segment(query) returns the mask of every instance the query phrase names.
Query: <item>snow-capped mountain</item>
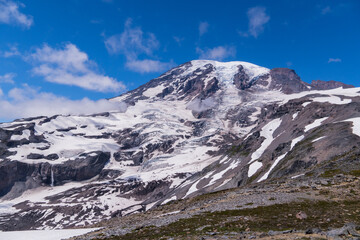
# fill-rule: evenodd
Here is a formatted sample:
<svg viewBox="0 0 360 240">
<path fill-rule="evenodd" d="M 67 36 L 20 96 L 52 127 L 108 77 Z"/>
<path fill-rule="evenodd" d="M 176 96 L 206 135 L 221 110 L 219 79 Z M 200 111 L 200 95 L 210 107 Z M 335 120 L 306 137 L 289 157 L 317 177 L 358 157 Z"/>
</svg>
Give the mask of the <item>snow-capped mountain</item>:
<svg viewBox="0 0 360 240">
<path fill-rule="evenodd" d="M 122 111 L 104 113 L 87 116 L 59 116 L 22 119 L 0 125 L 0 230 L 61 228 L 87 225 L 115 216 L 121 216 L 151 208 L 156 205 L 208 192 L 279 178 L 294 178 L 316 168 L 323 169 L 334 158 L 347 161 L 359 153 L 360 139 L 360 89 L 334 81 L 326 82 L 318 80 L 308 84 L 302 81 L 295 71 L 283 68 L 267 69 L 247 62 L 233 62 L 223 63 L 214 61 L 196 60 L 178 66 L 132 91 L 109 100 L 125 106 Z"/>
</svg>

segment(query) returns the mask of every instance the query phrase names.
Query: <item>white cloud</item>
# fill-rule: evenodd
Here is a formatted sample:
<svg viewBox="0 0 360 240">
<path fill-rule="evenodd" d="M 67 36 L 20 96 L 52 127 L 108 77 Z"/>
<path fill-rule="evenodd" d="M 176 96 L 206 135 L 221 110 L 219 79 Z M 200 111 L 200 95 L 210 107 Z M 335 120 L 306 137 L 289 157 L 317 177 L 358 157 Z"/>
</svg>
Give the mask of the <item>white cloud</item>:
<svg viewBox="0 0 360 240">
<path fill-rule="evenodd" d="M 38 65 L 32 69 L 34 73 L 45 78 L 45 80 L 50 82 L 67 85 L 76 86 L 89 90 L 104 92 L 117 92 L 125 90 L 125 87 L 123 83 L 116 81 L 116 79 L 100 74 L 96 71 L 97 67 L 96 63 L 89 60 L 88 55 L 84 52 L 82 52 L 74 45 L 70 43 L 61 49 L 55 49 L 45 45 L 41 48 L 37 48 L 33 54 L 28 58 Z"/>
<path fill-rule="evenodd" d="M 256 38 L 264 31 L 264 25 L 270 20 L 270 16 L 266 14 L 266 8 L 257 6 L 252 8 L 248 9 L 247 14 L 249 22 L 248 31 L 246 32 L 241 32 L 240 30 L 239 34 L 242 36 L 247 37 L 250 35 Z"/>
<path fill-rule="evenodd" d="M 114 54 L 123 54 L 129 59 L 135 59 L 141 54 L 152 55 L 153 51 L 159 47 L 159 43 L 154 34 L 152 33 L 144 33 L 140 27 L 132 27 L 132 19 L 128 19 L 125 24 L 124 32 L 120 34 L 114 35 L 105 40 L 105 45 L 109 53 Z"/>
<path fill-rule="evenodd" d="M 16 76 L 16 74 L 12 73 L 8 73 L 4 75 L 0 75 L 0 83 L 7 83 L 14 84 L 14 80 L 13 80 Z"/>
<path fill-rule="evenodd" d="M 156 37 L 153 33 L 144 33 L 140 27 L 132 27 L 132 19 L 129 18 L 125 23 L 125 28 L 123 33 L 114 35 L 110 37 L 105 40 L 105 45 L 107 49 L 110 54 L 121 54 L 125 55 L 127 61 L 125 65 L 129 70 L 142 73 L 159 72 L 166 70 L 174 64 L 171 62 L 163 62 L 156 60 L 148 59 L 150 57 L 154 57 L 153 52 L 159 48 L 159 43 Z M 140 60 L 139 57 L 142 56 L 146 56 L 146 59 Z"/>
<path fill-rule="evenodd" d="M 186 39 L 183 37 L 173 36 L 173 38 L 175 41 L 175 43 L 176 41 L 178 45 L 181 46 L 182 42 Z"/>
<path fill-rule="evenodd" d="M 265 13 L 266 9 L 263 7 L 253 7 L 255 8 L 250 8 L 247 13 L 249 20 L 249 33 L 256 38 L 257 38 L 259 34 L 263 32 L 264 28 L 264 26 L 270 19 L 270 17 Z"/>
<path fill-rule="evenodd" d="M 18 49 L 16 45 L 12 46 L 11 46 L 9 50 L 4 52 L 2 55 L 6 58 L 16 56 L 21 56 L 21 54 Z"/>
<path fill-rule="evenodd" d="M 126 63 L 126 67 L 131 70 L 137 72 L 143 73 L 158 72 L 163 72 L 167 70 L 168 70 L 174 66 L 174 63 L 170 62 L 168 63 L 162 62 L 155 60 L 146 59 L 144 60 L 139 60 L 129 61 Z"/>
<path fill-rule="evenodd" d="M 19 7 L 24 7 L 24 5 L 20 3 L 15 2 L 8 0 L 0 0 L 0 23 L 9 24 L 15 24 L 23 26 L 27 28 L 28 28 L 33 25 L 33 17 L 29 15 L 24 14 L 19 11 Z"/>
<path fill-rule="evenodd" d="M 336 62 L 340 62 L 343 61 L 339 58 L 329 58 L 328 63 Z"/>
<path fill-rule="evenodd" d="M 207 22 L 200 22 L 199 27 L 199 35 L 201 36 L 205 34 L 208 30 L 209 26 L 209 23 Z"/>
<path fill-rule="evenodd" d="M 324 15 L 325 15 L 331 12 L 332 11 L 330 7 L 331 6 L 327 6 L 321 9 L 321 14 Z"/>
<path fill-rule="evenodd" d="M 196 47 L 196 51 L 199 55 L 199 59 L 215 60 L 219 60 L 220 61 L 226 58 L 231 57 L 235 57 L 236 53 L 236 51 L 235 47 L 222 46 L 218 46 L 211 49 L 201 50 L 203 49 L 197 48 Z"/>
<path fill-rule="evenodd" d="M 40 92 L 38 88 L 34 88 L 24 84 L 21 88 L 14 88 L 9 91 L 6 97 L 0 98 L 0 119 L 11 120 L 18 118 L 41 116 L 50 116 L 60 114 L 74 114 L 78 115 L 83 114 L 90 114 L 111 111 L 126 111 L 126 104 L 122 103 L 108 101 L 104 99 L 95 101 L 85 98 L 78 100 L 73 100 L 60 96 L 45 92 Z"/>
</svg>

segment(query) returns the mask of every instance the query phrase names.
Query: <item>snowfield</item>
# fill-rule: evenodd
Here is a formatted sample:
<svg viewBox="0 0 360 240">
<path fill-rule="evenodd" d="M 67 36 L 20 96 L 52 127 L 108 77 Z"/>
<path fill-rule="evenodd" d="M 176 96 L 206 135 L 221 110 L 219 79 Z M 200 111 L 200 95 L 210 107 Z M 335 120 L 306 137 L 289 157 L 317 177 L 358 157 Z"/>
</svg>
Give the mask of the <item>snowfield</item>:
<svg viewBox="0 0 360 240">
<path fill-rule="evenodd" d="M 22 231 L 4 232 L 0 231 L 0 239 L 7 240 L 60 240 L 69 238 L 85 234 L 99 229 L 97 228 L 90 228 L 88 229 L 74 229 L 52 230 L 42 230 Z"/>
</svg>

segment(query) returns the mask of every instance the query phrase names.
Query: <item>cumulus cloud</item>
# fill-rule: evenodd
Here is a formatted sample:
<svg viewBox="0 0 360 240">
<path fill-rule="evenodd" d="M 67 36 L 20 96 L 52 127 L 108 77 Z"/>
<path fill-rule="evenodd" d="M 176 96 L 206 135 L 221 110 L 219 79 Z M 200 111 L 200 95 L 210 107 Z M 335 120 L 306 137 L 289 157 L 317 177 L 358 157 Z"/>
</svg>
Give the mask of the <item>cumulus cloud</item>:
<svg viewBox="0 0 360 240">
<path fill-rule="evenodd" d="M 37 65 L 33 69 L 33 71 L 36 75 L 43 76 L 45 80 L 50 82 L 67 85 L 76 86 L 89 90 L 103 92 L 117 92 L 125 90 L 125 87 L 123 83 L 119 82 L 115 79 L 101 74 L 97 72 L 97 64 L 90 60 L 85 52 L 80 51 L 74 44 L 68 43 L 63 48 L 55 49 L 45 44 L 42 48 L 37 48 L 34 53 L 30 55 L 29 59 Z"/>
<path fill-rule="evenodd" d="M 207 22 L 200 22 L 199 27 L 199 35 L 201 36 L 205 34 L 208 30 L 209 26 L 209 23 Z"/>
<path fill-rule="evenodd" d="M 73 100 L 60 96 L 54 95 L 53 93 L 41 92 L 39 88 L 31 87 L 25 84 L 20 88 L 14 88 L 9 91 L 6 96 L 2 96 L 0 99 L 0 119 L 11 120 L 18 118 L 41 116 L 50 116 L 60 114 L 76 114 L 76 115 L 97 113 L 111 111 L 126 111 L 126 104 L 117 102 L 111 102 L 104 99 L 95 101 L 85 98 L 78 100 Z"/>
<path fill-rule="evenodd" d="M 26 5 L 16 2 L 15 2 L 8 0 L 0 0 L 0 23 L 9 24 L 13 24 L 20 25 L 24 27 L 29 28 L 33 25 L 33 17 L 29 15 L 24 14 L 19 11 L 19 7 L 23 7 Z"/>
<path fill-rule="evenodd" d="M 339 58 L 329 58 L 328 63 L 336 62 L 334 63 L 339 62 L 343 61 Z"/>
<path fill-rule="evenodd" d="M 249 33 L 256 38 L 257 38 L 259 34 L 263 32 L 264 28 L 264 26 L 270 19 L 270 18 L 266 13 L 266 9 L 263 7 L 253 7 L 255 8 L 250 8 L 247 13 L 249 20 Z"/>
<path fill-rule="evenodd" d="M 7 83 L 14 84 L 14 80 L 13 80 L 16 76 L 16 74 L 14 73 L 6 73 L 8 74 L 0 75 L 0 83 Z"/>
<path fill-rule="evenodd" d="M 140 27 L 134 27 L 132 24 L 132 19 L 128 19 L 125 23 L 125 27 L 122 33 L 111 36 L 105 40 L 105 45 L 107 49 L 110 54 L 123 54 L 126 58 L 127 61 L 126 66 L 129 70 L 142 73 L 155 72 L 166 70 L 166 66 L 171 66 L 171 63 L 161 62 L 157 60 L 146 59 L 142 60 L 138 59 L 141 57 L 152 58 L 154 57 L 154 51 L 158 49 L 160 45 L 156 37 L 153 33 L 144 33 Z"/>
<path fill-rule="evenodd" d="M 158 41 L 153 33 L 144 33 L 140 27 L 132 27 L 132 19 L 128 19 L 125 23 L 125 27 L 124 31 L 120 34 L 114 35 L 105 40 L 105 45 L 109 53 L 114 54 L 123 54 L 129 59 L 135 59 L 141 54 L 152 55 L 153 51 L 159 47 L 159 43 Z"/>
<path fill-rule="evenodd" d="M 143 60 L 139 60 L 129 61 L 126 63 L 126 67 L 131 70 L 137 72 L 143 73 L 158 72 L 162 72 L 167 70 L 173 67 L 174 65 L 174 63 L 170 62 L 169 63 L 165 62 L 161 62 L 156 60 L 145 59 Z"/>
<path fill-rule="evenodd" d="M 219 47 L 216 47 L 204 50 L 200 48 L 196 48 L 196 51 L 199 55 L 199 59 L 218 60 L 220 61 L 229 57 L 235 57 L 236 53 L 236 51 L 235 47 L 221 46 L 217 46 Z"/>
<path fill-rule="evenodd" d="M 14 46 L 10 46 L 9 50 L 4 52 L 3 52 L 2 56 L 6 58 L 7 58 L 15 56 L 21 56 L 21 54 L 18 49 L 16 45 L 12 45 Z"/>
<path fill-rule="evenodd" d="M 238 33 L 242 36 L 248 37 L 250 35 L 256 38 L 264 31 L 264 27 L 266 23 L 270 20 L 270 16 L 266 14 L 266 9 L 267 8 L 258 6 L 248 9 L 247 13 L 248 21 L 249 19 L 248 30 L 247 32 L 240 32 Z"/>
</svg>

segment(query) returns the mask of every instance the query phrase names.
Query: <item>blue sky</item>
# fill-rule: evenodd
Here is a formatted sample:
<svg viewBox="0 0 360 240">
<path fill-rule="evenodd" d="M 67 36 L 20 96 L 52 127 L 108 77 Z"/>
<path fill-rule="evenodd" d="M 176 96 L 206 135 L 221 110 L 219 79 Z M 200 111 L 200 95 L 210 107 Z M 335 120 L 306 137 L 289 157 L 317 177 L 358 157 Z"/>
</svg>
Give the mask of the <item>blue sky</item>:
<svg viewBox="0 0 360 240">
<path fill-rule="evenodd" d="M 101 110 L 108 110 L 115 107 L 102 99 L 116 96 L 127 90 L 133 89 L 155 77 L 172 67 L 194 59 L 213 59 L 223 61 L 245 61 L 269 68 L 280 67 L 294 68 L 304 81 L 309 82 L 316 79 L 340 81 L 360 87 L 359 59 L 360 49 L 360 1 L 355 0 L 333 1 L 255 1 L 208 1 L 162 1 L 70 0 L 55 1 L 35 0 L 0 0 L 0 121 L 29 116 L 79 112 L 86 113 Z"/>
</svg>

